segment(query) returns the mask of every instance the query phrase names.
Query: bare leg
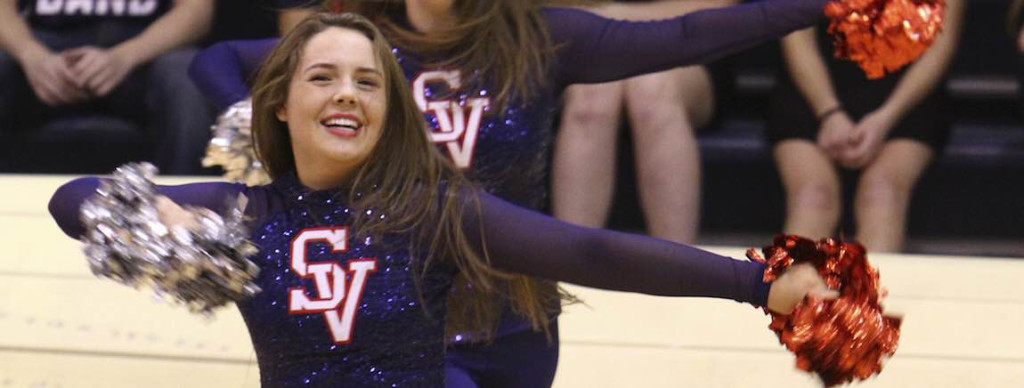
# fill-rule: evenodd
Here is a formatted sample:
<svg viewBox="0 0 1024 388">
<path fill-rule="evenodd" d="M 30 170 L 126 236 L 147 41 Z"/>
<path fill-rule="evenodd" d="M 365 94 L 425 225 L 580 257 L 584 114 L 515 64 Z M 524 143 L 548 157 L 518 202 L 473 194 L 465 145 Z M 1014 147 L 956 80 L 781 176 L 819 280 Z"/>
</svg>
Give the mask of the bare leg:
<svg viewBox="0 0 1024 388">
<path fill-rule="evenodd" d="M 840 181 L 832 161 L 811 141 L 794 139 L 778 143 L 774 149 L 774 155 L 786 193 L 787 203 L 784 233 L 796 234 L 812 239 L 816 239 L 830 236 L 836 227 L 841 213 Z"/>
<path fill-rule="evenodd" d="M 854 204 L 858 240 L 862 242 L 869 251 L 878 252 L 893 252 L 901 250 L 905 241 L 907 214 L 912 192 L 923 172 L 933 158 L 933 151 L 923 143 L 914 140 L 896 139 L 884 144 L 877 158 L 863 172 L 858 186 Z"/>
<path fill-rule="evenodd" d="M 677 242 L 695 243 L 699 223 L 701 182 L 699 148 L 694 134 L 695 129 L 705 124 L 711 116 L 715 104 L 711 80 L 706 70 L 699 65 L 631 78 L 626 81 L 627 107 L 632 125 L 640 201 L 647 221 L 648 232 L 655 236 Z"/>
<path fill-rule="evenodd" d="M 620 122 L 623 90 L 622 81 L 602 84 L 572 86 L 566 90 L 561 127 L 556 142 L 552 170 L 552 204 L 554 216 L 565 221 L 589 227 L 602 227 L 606 223 L 614 191 L 617 134 Z"/>
</svg>

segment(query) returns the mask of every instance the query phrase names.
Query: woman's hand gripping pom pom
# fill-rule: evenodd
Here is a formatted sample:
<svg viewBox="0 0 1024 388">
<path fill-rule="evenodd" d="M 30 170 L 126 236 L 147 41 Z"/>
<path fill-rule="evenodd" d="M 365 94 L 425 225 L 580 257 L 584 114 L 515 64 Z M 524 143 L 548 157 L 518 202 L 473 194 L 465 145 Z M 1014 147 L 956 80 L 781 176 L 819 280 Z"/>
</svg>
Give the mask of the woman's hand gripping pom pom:
<svg viewBox="0 0 1024 388">
<path fill-rule="evenodd" d="M 802 271 L 814 269 L 830 290 L 838 290 L 838 297 L 825 296 L 811 292 L 795 306 L 791 314 L 778 313 L 783 308 L 764 309 L 773 318 L 769 328 L 777 334 L 782 344 L 797 355 L 797 368 L 816 373 L 829 386 L 865 379 L 881 371 L 884 359 L 893 355 L 896 350 L 900 332 L 901 318 L 883 315 L 879 302 L 883 294 L 879 287 L 879 273 L 867 262 L 865 250 L 862 245 L 827 239 L 816 242 L 796 236 L 779 236 L 775 237 L 774 245 L 763 249 L 764 258 L 751 248 L 747 254 L 750 259 L 767 264 L 763 281 L 774 281 L 772 292 L 784 281 L 788 271 Z M 769 307 L 773 302 L 773 296 L 769 294 Z"/>
<path fill-rule="evenodd" d="M 158 194 L 152 181 L 157 169 L 150 164 L 131 164 L 118 168 L 111 179 L 103 182 L 95 194 L 82 205 L 80 217 L 87 231 L 82 237 L 92 272 L 98 276 L 106 277 L 135 288 L 151 287 L 158 296 L 184 304 L 193 312 L 209 313 L 217 307 L 250 297 L 259 291 L 253 280 L 260 270 L 247 258 L 257 252 L 255 246 L 248 241 L 243 221 L 246 198 L 242 196 L 228 204 L 232 210 L 224 218 L 209 209 L 190 207 L 183 209 L 169 199 Z"/>
</svg>

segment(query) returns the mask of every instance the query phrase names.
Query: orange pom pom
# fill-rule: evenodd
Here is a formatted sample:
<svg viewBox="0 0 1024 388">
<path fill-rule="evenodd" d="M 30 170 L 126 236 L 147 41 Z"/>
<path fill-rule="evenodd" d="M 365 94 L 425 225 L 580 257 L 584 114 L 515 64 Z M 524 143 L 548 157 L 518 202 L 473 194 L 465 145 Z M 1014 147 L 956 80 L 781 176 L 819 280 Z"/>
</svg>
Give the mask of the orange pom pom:
<svg viewBox="0 0 1024 388">
<path fill-rule="evenodd" d="M 871 80 L 880 78 L 887 72 L 893 72 L 919 58 L 936 39 L 943 22 L 945 7 L 945 0 L 837 0 L 826 5 L 825 13 L 831 20 L 829 31 L 834 37 L 835 56 L 857 62 Z"/>
<path fill-rule="evenodd" d="M 797 368 L 818 374 L 826 385 L 830 386 L 868 378 L 881 371 L 883 359 L 895 354 L 900 332 L 901 319 L 883 315 L 880 303 L 879 273 L 867 262 L 865 249 L 860 245 L 829 239 L 816 242 L 796 236 L 779 236 L 775 238 L 774 245 L 763 249 L 764 258 L 752 249 L 747 252 L 749 259 L 766 264 L 763 281 L 771 281 L 792 264 L 808 262 L 815 266 L 829 288 L 840 292 L 840 298 L 833 300 L 824 300 L 810 296 L 806 297 L 789 316 L 764 310 L 773 317 L 769 328 L 775 332 L 784 346 L 795 354 Z"/>
</svg>

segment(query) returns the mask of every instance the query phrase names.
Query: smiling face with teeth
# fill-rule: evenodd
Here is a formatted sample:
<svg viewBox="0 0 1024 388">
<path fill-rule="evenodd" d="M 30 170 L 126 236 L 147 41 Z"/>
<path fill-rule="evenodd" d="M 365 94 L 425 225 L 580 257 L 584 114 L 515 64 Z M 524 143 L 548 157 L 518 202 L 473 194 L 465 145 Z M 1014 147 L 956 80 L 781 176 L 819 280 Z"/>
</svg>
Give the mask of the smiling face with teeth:
<svg viewBox="0 0 1024 388">
<path fill-rule="evenodd" d="M 320 32 L 309 40 L 291 78 L 285 103 L 276 113 L 277 118 L 287 124 L 296 165 L 301 180 L 315 188 L 329 188 L 350 179 L 367 160 L 380 139 L 387 106 L 385 78 L 371 42 L 363 33 L 348 29 L 333 27 Z M 316 182 L 318 177 L 330 177 L 325 182 Z"/>
</svg>

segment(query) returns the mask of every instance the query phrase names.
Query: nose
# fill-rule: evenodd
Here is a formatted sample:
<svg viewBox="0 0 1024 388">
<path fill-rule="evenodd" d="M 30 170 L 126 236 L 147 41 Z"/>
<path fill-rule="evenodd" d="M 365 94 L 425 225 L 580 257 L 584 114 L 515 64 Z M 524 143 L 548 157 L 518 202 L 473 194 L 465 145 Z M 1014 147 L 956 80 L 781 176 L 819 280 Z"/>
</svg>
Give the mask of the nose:
<svg viewBox="0 0 1024 388">
<path fill-rule="evenodd" d="M 348 81 L 346 82 L 342 82 L 339 87 L 334 96 L 334 101 L 339 104 L 347 106 L 355 106 L 357 102 L 354 85 L 352 81 Z"/>
</svg>

